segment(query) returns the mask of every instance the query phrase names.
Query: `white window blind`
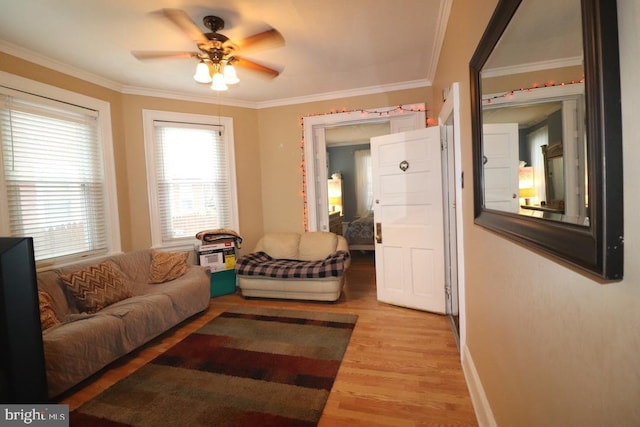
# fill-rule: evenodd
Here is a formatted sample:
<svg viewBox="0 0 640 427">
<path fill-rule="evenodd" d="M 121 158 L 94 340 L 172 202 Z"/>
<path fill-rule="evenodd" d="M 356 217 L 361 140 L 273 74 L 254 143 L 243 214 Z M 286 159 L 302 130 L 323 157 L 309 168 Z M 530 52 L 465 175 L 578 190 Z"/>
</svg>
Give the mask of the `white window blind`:
<svg viewBox="0 0 640 427">
<path fill-rule="evenodd" d="M 36 261 L 71 256 L 82 256 L 106 252 L 108 247 L 104 172 L 98 115 L 95 111 L 25 94 L 24 98 L 0 94 L 0 132 L 2 161 L 0 178 L 4 188 L 0 193 L 6 206 L 9 233 L 14 236 L 33 236 Z"/>
<path fill-rule="evenodd" d="M 160 225 L 161 245 L 170 245 L 186 239 L 193 239 L 197 232 L 208 229 L 219 228 L 232 228 L 235 223 L 233 203 L 235 198 L 229 164 L 230 160 L 225 138 L 225 126 L 173 122 L 154 120 L 155 162 L 155 196 Z"/>
</svg>

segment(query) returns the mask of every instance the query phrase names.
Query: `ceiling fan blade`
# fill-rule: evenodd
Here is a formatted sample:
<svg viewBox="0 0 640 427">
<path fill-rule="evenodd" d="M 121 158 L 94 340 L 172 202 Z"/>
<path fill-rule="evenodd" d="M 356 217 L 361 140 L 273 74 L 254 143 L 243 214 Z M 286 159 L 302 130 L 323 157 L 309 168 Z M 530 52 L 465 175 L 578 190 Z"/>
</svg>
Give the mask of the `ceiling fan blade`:
<svg viewBox="0 0 640 427">
<path fill-rule="evenodd" d="M 198 57 L 198 53 L 194 52 L 186 52 L 164 51 L 131 51 L 133 56 L 140 60 L 159 59 L 187 59 L 191 58 Z"/>
<path fill-rule="evenodd" d="M 244 39 L 232 42 L 237 50 L 246 51 L 253 49 L 268 49 L 283 46 L 285 43 L 283 36 L 275 29 L 272 29 L 255 34 Z"/>
<path fill-rule="evenodd" d="M 200 29 L 183 10 L 166 8 L 167 9 L 162 9 L 163 14 L 191 38 L 197 44 L 208 43 L 208 40 Z"/>
<path fill-rule="evenodd" d="M 273 69 L 268 67 L 246 59 L 241 57 L 234 56 L 233 65 L 241 68 L 260 73 L 270 78 L 276 78 L 280 73 L 280 71 Z"/>
</svg>

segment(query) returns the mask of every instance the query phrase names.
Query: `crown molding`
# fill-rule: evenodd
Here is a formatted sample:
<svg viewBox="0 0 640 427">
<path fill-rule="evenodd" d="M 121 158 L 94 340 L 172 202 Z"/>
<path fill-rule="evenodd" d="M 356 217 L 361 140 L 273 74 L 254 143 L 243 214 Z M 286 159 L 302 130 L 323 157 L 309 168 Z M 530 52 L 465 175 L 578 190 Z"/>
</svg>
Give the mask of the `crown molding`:
<svg viewBox="0 0 640 427">
<path fill-rule="evenodd" d="M 484 69 L 481 72 L 483 78 L 488 78 L 514 74 L 524 73 L 543 70 L 568 67 L 583 65 L 583 59 L 582 55 L 577 57 L 563 58 L 561 59 L 528 63 L 509 66 Z"/>
<path fill-rule="evenodd" d="M 330 92 L 309 95 L 305 96 L 288 98 L 261 102 L 256 103 L 258 109 L 307 103 L 352 97 L 383 93 L 393 91 L 412 89 L 432 86 L 432 81 L 425 79 L 395 83 L 384 85 L 379 85 L 353 89 Z"/>
<path fill-rule="evenodd" d="M 393 91 L 432 86 L 431 79 L 424 79 L 338 91 L 314 94 L 299 97 L 285 98 L 260 102 L 230 99 L 218 96 L 209 96 L 188 94 L 172 91 L 126 85 L 63 63 L 51 58 L 5 41 L 0 40 L 0 51 L 16 57 L 53 70 L 118 92 L 123 94 L 154 97 L 192 102 L 207 103 L 253 109 L 259 109 L 307 103 L 375 94 Z"/>
<path fill-rule="evenodd" d="M 452 6 L 453 0 L 446 0 L 441 3 L 441 7 L 438 14 L 437 25 L 436 32 L 432 49 L 434 53 L 431 57 L 431 62 L 427 74 L 429 80 L 433 81 L 436 73 L 438 64 L 446 33 L 448 21 Z"/>
<path fill-rule="evenodd" d="M 129 95 L 136 95 L 140 96 L 161 98 L 192 102 L 205 103 L 253 109 L 257 109 L 256 102 L 232 99 L 220 97 L 215 92 L 211 91 L 211 96 L 203 95 L 186 94 L 184 93 L 150 88 L 130 86 L 123 86 L 121 93 Z"/>
<path fill-rule="evenodd" d="M 79 79 L 116 91 L 121 92 L 123 87 L 122 84 L 106 78 L 66 64 L 41 54 L 29 50 L 2 40 L 0 40 L 0 51 L 24 60 Z"/>
</svg>

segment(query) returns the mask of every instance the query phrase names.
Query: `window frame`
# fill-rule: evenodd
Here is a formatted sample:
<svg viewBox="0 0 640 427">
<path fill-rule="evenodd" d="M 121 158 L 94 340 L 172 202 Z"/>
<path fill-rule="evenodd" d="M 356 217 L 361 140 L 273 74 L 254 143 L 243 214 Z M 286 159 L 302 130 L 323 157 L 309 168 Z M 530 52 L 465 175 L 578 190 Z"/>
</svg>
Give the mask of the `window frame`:
<svg viewBox="0 0 640 427">
<path fill-rule="evenodd" d="M 107 251 L 88 256 L 79 254 L 41 260 L 36 262 L 37 270 L 43 270 L 72 264 L 82 261 L 96 260 L 121 252 L 120 226 L 119 222 L 115 165 L 115 159 L 113 150 L 112 127 L 111 115 L 109 102 L 98 99 L 5 72 L 0 71 L 0 92 L 12 96 L 18 97 L 23 96 L 43 98 L 43 103 L 49 103 L 55 101 L 86 109 L 97 111 L 98 117 L 99 135 L 103 160 L 103 167 L 105 191 L 105 224 L 107 228 Z M 9 216 L 6 190 L 0 187 L 0 234 L 9 235 Z"/>
<path fill-rule="evenodd" d="M 198 246 L 200 242 L 195 237 L 182 239 L 170 243 L 162 241 L 162 230 L 160 213 L 158 208 L 156 166 L 156 139 L 154 121 L 176 122 L 182 125 L 186 124 L 218 126 L 224 127 L 223 140 L 227 153 L 231 215 L 232 223 L 227 227 L 239 232 L 239 222 L 235 149 L 233 118 L 227 117 L 156 110 L 143 109 L 143 124 L 149 215 L 152 248 L 192 249 Z"/>
</svg>

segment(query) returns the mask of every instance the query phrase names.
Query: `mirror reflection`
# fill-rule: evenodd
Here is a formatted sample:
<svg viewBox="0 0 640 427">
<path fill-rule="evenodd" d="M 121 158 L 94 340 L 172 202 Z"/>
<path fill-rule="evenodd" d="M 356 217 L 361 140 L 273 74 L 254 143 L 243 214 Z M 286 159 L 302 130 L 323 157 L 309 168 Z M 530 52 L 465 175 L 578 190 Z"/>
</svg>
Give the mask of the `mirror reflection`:
<svg viewBox="0 0 640 427">
<path fill-rule="evenodd" d="M 505 31 L 480 72 L 482 96 L 484 198 L 485 208 L 589 226 L 587 163 L 588 153 L 586 147 L 583 50 L 580 0 L 523 0 Z"/>
</svg>

